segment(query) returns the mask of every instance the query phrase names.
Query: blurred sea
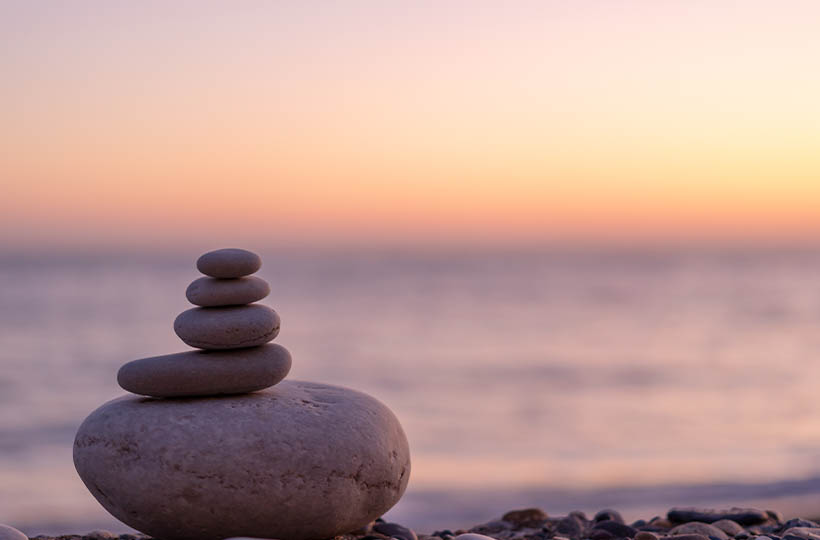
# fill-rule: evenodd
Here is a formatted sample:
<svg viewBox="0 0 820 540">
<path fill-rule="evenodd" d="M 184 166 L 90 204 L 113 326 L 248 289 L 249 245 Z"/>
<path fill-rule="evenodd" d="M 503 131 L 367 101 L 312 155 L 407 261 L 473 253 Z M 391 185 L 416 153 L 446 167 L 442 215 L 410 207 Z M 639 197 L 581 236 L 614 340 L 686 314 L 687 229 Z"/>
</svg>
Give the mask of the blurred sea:
<svg viewBox="0 0 820 540">
<path fill-rule="evenodd" d="M 777 250 L 713 252 L 686 252 L 402 253 L 315 254 L 263 252 L 262 276 L 273 285 L 266 303 L 280 312 L 284 325 L 277 341 L 293 352 L 292 377 L 344 385 L 370 393 L 393 408 L 410 440 L 413 468 L 407 495 L 387 516 L 423 532 L 487 521 L 516 506 L 542 506 L 549 514 L 614 506 L 629 517 L 650 517 L 675 504 L 760 504 L 810 517 L 820 512 L 820 252 Z M 81 532 L 100 527 L 124 531 L 89 495 L 72 469 L 72 436 L 85 415 L 121 392 L 115 378 L 118 367 L 130 359 L 186 350 L 171 330 L 174 317 L 188 306 L 183 290 L 198 275 L 193 265 L 197 251 L 165 256 L 0 256 L 0 519 L 31 534 Z"/>
</svg>

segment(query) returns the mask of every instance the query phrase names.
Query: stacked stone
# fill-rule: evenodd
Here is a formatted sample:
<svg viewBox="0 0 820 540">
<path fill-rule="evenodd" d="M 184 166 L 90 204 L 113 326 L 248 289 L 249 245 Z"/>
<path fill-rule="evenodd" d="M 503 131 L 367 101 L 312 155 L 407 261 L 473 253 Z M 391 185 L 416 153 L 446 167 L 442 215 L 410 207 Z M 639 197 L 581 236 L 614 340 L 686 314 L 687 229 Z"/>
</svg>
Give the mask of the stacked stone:
<svg viewBox="0 0 820 540">
<path fill-rule="evenodd" d="M 197 306 L 180 314 L 173 325 L 177 335 L 187 344 L 200 350 L 135 360 L 124 365 L 117 376 L 120 386 L 133 393 L 110 401 L 91 413 L 79 427 L 74 444 L 74 465 L 91 494 L 116 518 L 147 535 L 165 540 L 218 540 L 239 537 L 316 540 L 362 529 L 393 506 L 405 492 L 410 472 L 409 444 L 397 418 L 384 404 L 365 394 L 350 389 L 306 381 L 283 380 L 291 367 L 290 353 L 280 345 L 268 343 L 278 335 L 280 320 L 274 311 L 256 302 L 269 294 L 269 284 L 251 275 L 262 266 L 258 256 L 244 250 L 228 249 L 203 254 L 196 266 L 205 275 L 188 286 L 187 298 Z"/>
<path fill-rule="evenodd" d="M 212 251 L 201 256 L 197 262 L 197 269 L 206 276 L 193 281 L 186 290 L 186 298 L 197 307 L 182 312 L 174 321 L 174 330 L 184 343 L 199 350 L 140 359 L 125 364 L 118 373 L 118 382 L 123 389 L 136 394 L 163 398 L 209 396 L 248 393 L 273 386 L 285 378 L 291 368 L 291 356 L 284 347 L 268 343 L 276 337 L 280 328 L 280 318 L 274 310 L 256 302 L 268 296 L 271 287 L 264 279 L 250 275 L 261 269 L 260 257 L 249 251 L 231 248 Z"/>
</svg>

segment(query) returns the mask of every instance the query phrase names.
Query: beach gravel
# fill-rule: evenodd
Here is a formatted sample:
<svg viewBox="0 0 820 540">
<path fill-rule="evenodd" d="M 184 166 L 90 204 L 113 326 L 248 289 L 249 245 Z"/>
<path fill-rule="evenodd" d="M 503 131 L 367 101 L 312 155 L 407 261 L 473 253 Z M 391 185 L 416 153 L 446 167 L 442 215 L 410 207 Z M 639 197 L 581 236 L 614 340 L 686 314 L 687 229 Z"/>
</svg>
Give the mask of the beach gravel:
<svg viewBox="0 0 820 540">
<path fill-rule="evenodd" d="M 424 534 L 397 523 L 385 522 L 380 519 L 351 533 L 334 536 L 333 540 L 530 540 L 589 540 L 600 538 L 623 540 L 629 538 L 636 540 L 718 540 L 723 537 L 714 534 L 716 529 L 724 537 L 737 540 L 820 540 L 820 529 L 814 521 L 796 518 L 784 521 L 779 513 L 752 509 L 744 509 L 744 514 L 752 524 L 741 525 L 733 519 L 734 525 L 719 522 L 727 515 L 739 516 L 737 512 L 706 509 L 691 510 L 690 516 L 725 516 L 720 519 L 712 519 L 710 524 L 699 521 L 680 522 L 657 516 L 636 521 L 629 524 L 621 523 L 620 514 L 611 510 L 596 514 L 597 520 L 588 518 L 581 512 L 572 512 L 565 516 L 548 517 L 546 513 L 536 507 L 509 511 L 497 518 L 476 525 L 467 529 L 446 529 Z M 90 537 L 73 536 L 55 537 L 40 536 L 36 540 L 94 540 Z M 120 535 L 119 540 L 141 540 L 149 538 L 144 536 Z M 763 522 L 758 519 L 761 515 L 767 516 Z M 727 530 L 738 531 L 733 535 Z M 602 519 L 605 515 L 613 519 Z"/>
</svg>

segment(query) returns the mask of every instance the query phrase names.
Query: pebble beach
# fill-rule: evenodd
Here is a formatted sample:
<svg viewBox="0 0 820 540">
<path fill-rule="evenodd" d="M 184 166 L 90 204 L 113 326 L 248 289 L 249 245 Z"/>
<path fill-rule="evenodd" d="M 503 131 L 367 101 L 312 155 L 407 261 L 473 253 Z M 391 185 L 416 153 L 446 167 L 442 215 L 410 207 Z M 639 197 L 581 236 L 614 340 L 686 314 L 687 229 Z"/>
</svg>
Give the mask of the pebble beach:
<svg viewBox="0 0 820 540">
<path fill-rule="evenodd" d="M 801 518 L 785 519 L 778 511 L 749 508 L 734 508 L 726 510 L 686 508 L 671 508 L 664 516 L 651 516 L 627 524 L 616 510 L 604 509 L 591 516 L 577 510 L 563 516 L 551 516 L 538 507 L 512 510 L 495 519 L 474 526 L 468 529 L 440 530 L 425 535 L 398 524 L 378 519 L 361 530 L 334 537 L 335 540 L 599 540 L 820 540 L 820 524 L 814 520 Z M 33 536 L 32 540 L 148 540 L 153 537 L 136 534 L 116 534 L 98 529 L 85 535 Z"/>
</svg>

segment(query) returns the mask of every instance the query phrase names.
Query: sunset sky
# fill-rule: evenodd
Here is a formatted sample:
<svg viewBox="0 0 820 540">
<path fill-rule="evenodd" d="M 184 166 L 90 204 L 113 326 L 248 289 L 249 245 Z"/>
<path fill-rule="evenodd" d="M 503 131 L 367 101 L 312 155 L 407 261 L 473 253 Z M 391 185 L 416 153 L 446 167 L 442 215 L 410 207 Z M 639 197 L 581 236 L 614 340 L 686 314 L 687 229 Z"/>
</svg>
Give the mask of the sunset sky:
<svg viewBox="0 0 820 540">
<path fill-rule="evenodd" d="M 440 245 L 643 242 L 815 242 L 820 227 L 820 2 L 812 1 L 412 1 L 57 2 L 0 1 L 0 184 L 0 249 L 172 246 L 179 242 L 318 245 Z"/>
</svg>

